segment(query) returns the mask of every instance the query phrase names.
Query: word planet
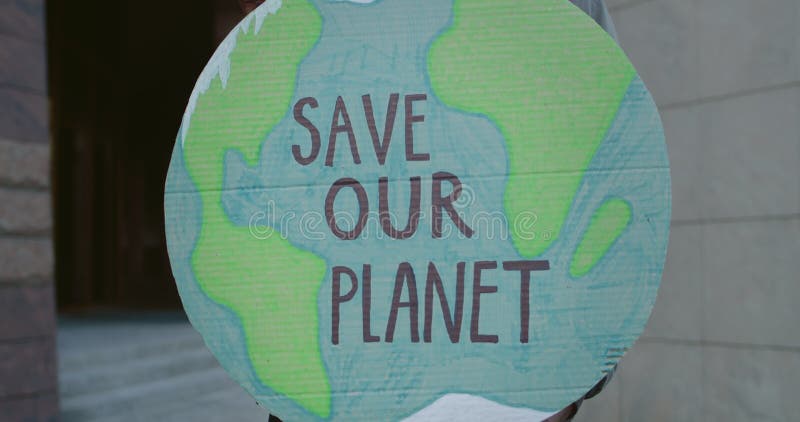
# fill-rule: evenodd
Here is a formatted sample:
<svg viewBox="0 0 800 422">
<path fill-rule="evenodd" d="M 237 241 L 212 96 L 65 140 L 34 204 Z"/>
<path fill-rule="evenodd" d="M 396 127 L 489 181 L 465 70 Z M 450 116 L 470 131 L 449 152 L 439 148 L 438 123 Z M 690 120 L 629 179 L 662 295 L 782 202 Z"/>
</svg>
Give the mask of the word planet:
<svg viewBox="0 0 800 422">
<path fill-rule="evenodd" d="M 612 38 L 569 1 L 387 0 L 373 1 L 275 0 L 264 3 L 229 34 L 203 71 L 192 94 L 176 141 L 165 189 L 166 231 L 172 268 L 187 315 L 223 367 L 265 408 L 286 421 L 422 420 L 463 408 L 492 420 L 531 420 L 564 407 L 581 397 L 610 371 L 642 332 L 655 300 L 665 257 L 670 217 L 669 168 L 658 111 L 640 78 Z"/>
</svg>

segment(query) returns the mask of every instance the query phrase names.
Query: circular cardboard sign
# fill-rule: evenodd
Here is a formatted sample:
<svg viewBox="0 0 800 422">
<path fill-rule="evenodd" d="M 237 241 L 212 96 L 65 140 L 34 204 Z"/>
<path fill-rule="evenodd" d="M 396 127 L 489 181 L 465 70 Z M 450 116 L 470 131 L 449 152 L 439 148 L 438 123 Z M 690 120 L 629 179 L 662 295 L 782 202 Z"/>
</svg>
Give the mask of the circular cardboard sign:
<svg viewBox="0 0 800 422">
<path fill-rule="evenodd" d="M 625 55 L 602 29 L 567 0 L 524 2 L 509 0 L 385 0 L 379 1 L 275 0 L 266 2 L 235 28 L 215 53 L 192 93 L 174 150 L 165 192 L 166 229 L 172 267 L 187 315 L 223 367 L 265 407 L 285 420 L 395 420 L 433 417 L 454 407 L 493 419 L 557 411 L 581 397 L 613 367 L 643 330 L 656 296 L 665 257 L 670 217 L 669 168 L 660 120 L 653 101 Z"/>
</svg>

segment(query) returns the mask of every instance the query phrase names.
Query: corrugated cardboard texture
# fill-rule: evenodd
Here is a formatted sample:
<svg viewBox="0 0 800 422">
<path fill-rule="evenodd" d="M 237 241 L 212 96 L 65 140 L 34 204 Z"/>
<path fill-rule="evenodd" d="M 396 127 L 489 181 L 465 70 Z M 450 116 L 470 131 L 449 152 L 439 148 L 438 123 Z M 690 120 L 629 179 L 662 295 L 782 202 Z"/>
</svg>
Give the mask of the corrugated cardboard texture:
<svg viewBox="0 0 800 422">
<path fill-rule="evenodd" d="M 664 261 L 670 218 L 669 172 L 660 120 L 649 93 L 614 40 L 569 1 L 386 0 L 371 2 L 286 0 L 266 2 L 227 37 L 197 82 L 178 136 L 166 186 L 166 226 L 173 270 L 187 314 L 221 364 L 270 411 L 286 420 L 391 420 L 440 414 L 443 402 L 495 412 L 553 412 L 579 398 L 614 366 L 642 331 L 654 302 Z"/>
</svg>

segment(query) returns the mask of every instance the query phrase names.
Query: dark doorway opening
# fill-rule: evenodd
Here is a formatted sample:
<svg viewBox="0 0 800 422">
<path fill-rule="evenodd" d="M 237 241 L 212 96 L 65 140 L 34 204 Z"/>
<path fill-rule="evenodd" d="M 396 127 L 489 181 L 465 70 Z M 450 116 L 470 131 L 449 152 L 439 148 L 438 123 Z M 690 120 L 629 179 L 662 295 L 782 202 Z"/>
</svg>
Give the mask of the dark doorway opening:
<svg viewBox="0 0 800 422">
<path fill-rule="evenodd" d="M 104 307 L 178 309 L 180 305 L 166 250 L 163 222 L 163 185 L 180 120 L 196 78 L 212 53 L 217 41 L 240 17 L 235 0 L 187 0 L 150 3 L 130 1 L 113 2 L 94 0 L 75 2 L 55 0 L 47 2 L 49 79 L 52 111 L 54 208 L 55 220 L 57 301 L 60 311 Z"/>
</svg>

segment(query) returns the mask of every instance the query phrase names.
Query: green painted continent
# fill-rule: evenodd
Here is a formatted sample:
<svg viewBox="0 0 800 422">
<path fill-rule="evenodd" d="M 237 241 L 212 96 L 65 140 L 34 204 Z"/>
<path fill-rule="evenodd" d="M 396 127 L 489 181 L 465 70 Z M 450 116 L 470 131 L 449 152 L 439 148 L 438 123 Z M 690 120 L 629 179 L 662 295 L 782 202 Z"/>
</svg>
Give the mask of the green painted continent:
<svg viewBox="0 0 800 422">
<path fill-rule="evenodd" d="M 254 369 L 261 382 L 320 417 L 328 417 L 331 408 L 330 385 L 321 356 L 318 338 L 319 329 L 317 297 L 326 269 L 324 260 L 309 252 L 298 249 L 278 235 L 254 237 L 249 228 L 233 225 L 222 206 L 224 154 L 230 149 L 239 150 L 250 163 L 257 163 L 263 138 L 276 126 L 289 108 L 293 94 L 298 65 L 311 49 L 321 32 L 321 18 L 313 5 L 303 0 L 285 0 L 276 14 L 267 18 L 259 32 L 253 27 L 238 33 L 235 50 L 230 55 L 230 72 L 225 87 L 219 78 L 214 78 L 208 90 L 200 95 L 185 139 L 183 152 L 187 168 L 199 192 L 202 203 L 203 224 L 192 258 L 192 266 L 200 287 L 210 298 L 234 311 L 241 321 L 247 343 L 247 350 Z M 259 235 L 269 234 L 270 227 L 259 227 Z"/>
<path fill-rule="evenodd" d="M 496 124 L 505 138 L 509 162 L 509 172 L 504 201 L 514 244 L 521 255 L 531 257 L 541 254 L 558 237 L 585 172 L 614 118 L 625 93 L 636 73 L 611 37 L 597 34 L 603 30 L 593 22 L 578 9 L 565 0 L 539 0 L 534 2 L 466 0 L 455 0 L 453 24 L 433 44 L 429 53 L 428 64 L 433 90 L 445 104 L 464 111 L 483 114 Z M 525 215 L 532 217 L 536 227 L 522 227 L 514 220 Z M 485 13 L 487 8 L 509 10 L 502 13 Z"/>
<path fill-rule="evenodd" d="M 595 211 L 571 261 L 569 270 L 572 277 L 581 277 L 587 274 L 609 250 L 615 241 L 629 224 L 632 216 L 632 210 L 629 203 L 620 199 L 610 199 L 605 202 Z"/>
</svg>

